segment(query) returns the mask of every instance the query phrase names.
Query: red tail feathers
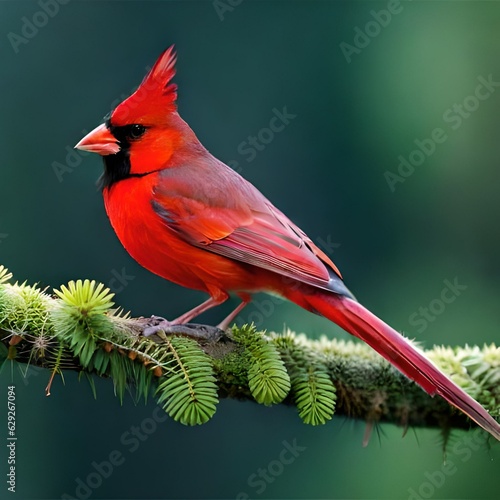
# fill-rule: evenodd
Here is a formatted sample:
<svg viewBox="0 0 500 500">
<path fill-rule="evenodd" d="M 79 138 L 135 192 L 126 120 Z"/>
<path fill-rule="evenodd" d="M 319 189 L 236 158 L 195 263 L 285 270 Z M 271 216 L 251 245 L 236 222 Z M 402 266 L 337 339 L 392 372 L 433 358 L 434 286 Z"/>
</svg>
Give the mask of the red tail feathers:
<svg viewBox="0 0 500 500">
<path fill-rule="evenodd" d="M 301 291 L 296 290 L 289 298 L 303 307 L 308 304 L 312 310 L 334 322 L 349 333 L 361 339 L 368 344 L 404 374 L 421 386 L 430 395 L 439 394 L 449 403 L 463 412 L 484 429 L 500 441 L 500 425 L 495 420 L 485 409 L 447 376 L 415 346 L 411 344 L 408 340 L 354 300 L 331 293 L 315 290 L 306 295 Z"/>
</svg>

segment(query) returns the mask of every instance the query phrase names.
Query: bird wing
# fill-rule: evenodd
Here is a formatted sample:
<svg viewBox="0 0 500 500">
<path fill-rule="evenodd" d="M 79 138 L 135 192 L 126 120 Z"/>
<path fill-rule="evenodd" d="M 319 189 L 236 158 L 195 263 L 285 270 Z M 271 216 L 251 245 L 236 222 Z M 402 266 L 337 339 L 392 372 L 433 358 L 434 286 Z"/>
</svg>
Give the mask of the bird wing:
<svg viewBox="0 0 500 500">
<path fill-rule="evenodd" d="M 308 284 L 347 295 L 339 270 L 324 252 L 315 245 L 307 235 L 266 199 L 257 189 L 228 167 L 212 157 L 218 163 L 211 171 L 211 176 L 205 177 L 203 169 L 194 169 L 188 166 L 170 168 L 163 171 L 155 188 L 152 202 L 153 208 L 168 228 L 182 238 L 195 246 L 220 255 L 274 272 Z M 198 176 L 194 184 L 194 175 Z"/>
</svg>

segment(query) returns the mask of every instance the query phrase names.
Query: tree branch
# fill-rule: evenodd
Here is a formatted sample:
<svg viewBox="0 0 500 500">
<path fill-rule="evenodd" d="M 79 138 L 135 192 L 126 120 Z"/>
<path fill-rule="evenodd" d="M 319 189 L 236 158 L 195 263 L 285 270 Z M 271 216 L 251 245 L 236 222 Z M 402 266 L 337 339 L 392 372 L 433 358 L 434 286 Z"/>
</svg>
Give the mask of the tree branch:
<svg viewBox="0 0 500 500">
<path fill-rule="evenodd" d="M 267 405 L 282 403 L 296 406 L 303 422 L 315 425 L 326 423 L 334 414 L 363 419 L 369 423 L 390 422 L 403 427 L 440 427 L 445 433 L 454 428 L 470 428 L 470 421 L 439 397 L 432 398 L 363 343 L 325 339 L 315 340 L 289 332 L 283 335 L 258 333 L 252 326 L 236 327 L 218 337 L 213 327 L 197 325 L 175 328 L 169 333 L 143 337 L 142 332 L 152 321 L 142 318 L 134 319 L 113 308 L 112 295 L 103 285 L 87 281 L 70 282 L 51 296 L 32 286 L 7 283 L 11 275 L 0 265 L 0 363 L 10 360 L 47 368 L 55 375 L 63 370 L 75 370 L 90 377 L 94 375 L 111 378 L 121 398 L 128 386 L 135 386 L 137 396 L 146 398 L 154 391 L 158 401 L 172 418 L 188 425 L 205 423 L 215 412 L 218 398 L 227 397 L 252 400 Z M 500 414 L 500 348 L 493 345 L 482 347 L 435 347 L 425 353 L 496 417 Z M 198 337 L 185 336 L 194 331 Z"/>
</svg>

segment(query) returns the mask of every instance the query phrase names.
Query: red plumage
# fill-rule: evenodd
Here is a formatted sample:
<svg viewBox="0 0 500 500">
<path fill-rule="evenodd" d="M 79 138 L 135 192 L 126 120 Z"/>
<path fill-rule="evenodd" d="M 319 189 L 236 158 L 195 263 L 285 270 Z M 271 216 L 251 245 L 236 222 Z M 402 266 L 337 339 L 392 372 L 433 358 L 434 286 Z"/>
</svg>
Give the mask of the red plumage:
<svg viewBox="0 0 500 500">
<path fill-rule="evenodd" d="M 359 304 L 345 286 L 340 273 L 333 263 L 308 237 L 253 186 L 234 171 L 211 155 L 201 144 L 192 130 L 178 115 L 176 103 L 177 87 L 171 81 L 175 73 L 175 52 L 171 46 L 160 57 L 137 90 L 114 110 L 108 120 L 85 137 L 76 147 L 100 153 L 104 158 L 103 192 L 107 214 L 118 237 L 131 256 L 147 269 L 182 286 L 207 292 L 211 299 L 176 319 L 178 323 L 188 322 L 203 311 L 226 300 L 231 292 L 239 295 L 244 302 L 222 324 L 225 328 L 255 292 L 277 293 L 310 311 L 324 316 L 367 343 L 430 394 L 439 394 L 500 440 L 500 426 L 486 411 L 443 373 L 414 345 Z"/>
</svg>

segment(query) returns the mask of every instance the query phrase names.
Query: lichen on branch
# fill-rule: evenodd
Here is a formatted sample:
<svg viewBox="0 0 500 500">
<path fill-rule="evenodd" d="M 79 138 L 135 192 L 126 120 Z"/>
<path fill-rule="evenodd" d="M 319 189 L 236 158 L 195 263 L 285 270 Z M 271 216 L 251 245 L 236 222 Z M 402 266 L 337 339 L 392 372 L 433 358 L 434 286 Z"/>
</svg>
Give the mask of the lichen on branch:
<svg viewBox="0 0 500 500">
<path fill-rule="evenodd" d="M 362 419 L 370 423 L 389 422 L 405 427 L 438 427 L 448 434 L 450 429 L 471 427 L 470 421 L 440 398 L 432 398 L 367 346 L 358 342 L 322 338 L 313 340 L 290 331 L 280 334 L 260 332 L 252 325 L 235 327 L 218 338 L 207 339 L 187 337 L 183 334 L 143 336 L 142 332 L 149 322 L 143 318 L 132 318 L 114 305 L 110 290 L 93 281 L 72 281 L 49 294 L 32 285 L 13 283 L 11 274 L 0 265 L 0 365 L 9 361 L 47 368 L 47 396 L 53 378 L 65 370 L 75 370 L 89 377 L 98 376 L 111 379 L 118 397 L 123 398 L 127 388 L 133 388 L 137 399 L 154 396 L 165 411 L 175 420 L 187 425 L 203 424 L 212 418 L 222 397 L 249 399 L 264 405 L 284 404 L 295 405 L 304 424 L 324 425 L 336 414 Z M 500 348 L 493 345 L 481 347 L 436 347 L 426 351 L 427 355 L 494 416 L 500 416 Z M 209 327 L 199 325 L 201 333 Z"/>
</svg>

